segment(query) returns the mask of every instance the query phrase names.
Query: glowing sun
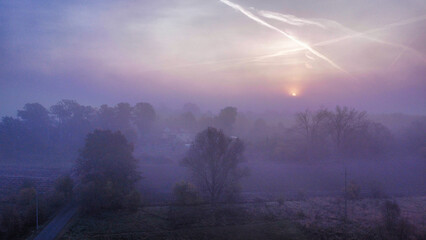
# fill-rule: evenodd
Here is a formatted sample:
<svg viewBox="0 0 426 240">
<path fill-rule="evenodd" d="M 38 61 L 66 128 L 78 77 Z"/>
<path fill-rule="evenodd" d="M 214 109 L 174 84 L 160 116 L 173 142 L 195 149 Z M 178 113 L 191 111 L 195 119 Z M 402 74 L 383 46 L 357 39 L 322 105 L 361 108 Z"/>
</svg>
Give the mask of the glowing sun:
<svg viewBox="0 0 426 240">
<path fill-rule="evenodd" d="M 297 95 L 297 93 L 295 92 L 291 92 L 291 96 L 296 97 Z"/>
</svg>

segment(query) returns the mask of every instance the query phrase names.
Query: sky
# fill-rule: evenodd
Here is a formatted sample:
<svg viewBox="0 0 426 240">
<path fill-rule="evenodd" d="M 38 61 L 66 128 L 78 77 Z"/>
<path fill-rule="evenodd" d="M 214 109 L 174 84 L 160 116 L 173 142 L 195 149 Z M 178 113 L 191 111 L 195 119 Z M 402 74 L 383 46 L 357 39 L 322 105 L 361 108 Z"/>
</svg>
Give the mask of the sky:
<svg viewBox="0 0 426 240">
<path fill-rule="evenodd" d="M 226 106 L 236 106 L 240 109 L 259 111 L 268 110 L 289 111 L 345 105 L 376 113 L 391 113 L 426 114 L 426 5 L 425 0 L 362 0 L 354 1 L 332 0 L 289 0 L 285 1 L 259 0 L 176 0 L 136 1 L 126 0 L 58 1 L 2 0 L 0 4 L 0 115 L 14 115 L 25 103 L 36 102 L 49 106 L 63 99 L 73 99 L 87 105 L 114 104 L 121 102 L 149 102 L 156 106 L 179 108 L 186 102 L 194 102 L 204 108 L 217 109 Z"/>
</svg>

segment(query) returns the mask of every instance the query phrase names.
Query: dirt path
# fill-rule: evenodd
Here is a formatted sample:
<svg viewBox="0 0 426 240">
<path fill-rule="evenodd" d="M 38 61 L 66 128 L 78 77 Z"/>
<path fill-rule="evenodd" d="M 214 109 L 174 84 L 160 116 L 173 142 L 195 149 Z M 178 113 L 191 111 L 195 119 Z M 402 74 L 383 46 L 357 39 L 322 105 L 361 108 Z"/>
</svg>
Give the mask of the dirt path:
<svg viewBox="0 0 426 240">
<path fill-rule="evenodd" d="M 57 238 L 59 234 L 63 231 L 66 226 L 77 212 L 78 211 L 78 207 L 76 203 L 70 203 L 63 208 L 53 220 L 49 222 L 49 224 L 32 240 L 53 240 Z"/>
</svg>

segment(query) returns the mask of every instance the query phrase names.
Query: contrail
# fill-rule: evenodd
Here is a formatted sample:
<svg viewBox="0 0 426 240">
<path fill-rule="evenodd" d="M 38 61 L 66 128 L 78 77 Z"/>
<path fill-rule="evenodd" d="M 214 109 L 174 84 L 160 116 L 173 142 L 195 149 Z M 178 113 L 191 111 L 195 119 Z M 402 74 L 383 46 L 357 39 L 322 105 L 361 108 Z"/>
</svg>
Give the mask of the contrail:
<svg viewBox="0 0 426 240">
<path fill-rule="evenodd" d="M 267 11 L 259 11 L 259 14 L 263 16 L 264 17 L 277 20 L 288 24 L 297 26 L 310 25 L 314 25 L 321 28 L 326 29 L 326 26 L 320 23 L 313 21 L 301 18 L 291 15 L 287 15 L 279 13 Z"/>
<path fill-rule="evenodd" d="M 331 60 L 317 51 L 312 48 L 307 44 L 303 42 L 300 41 L 291 35 L 277 28 L 262 20 L 256 16 L 239 5 L 231 2 L 227 0 L 219 0 L 223 3 L 233 8 L 234 9 L 239 11 L 251 19 L 255 21 L 264 26 L 276 31 L 281 34 L 293 41 L 303 48 L 309 51 L 313 54 L 327 62 L 331 65 L 337 69 L 346 73 L 348 73 L 347 72 Z"/>
<path fill-rule="evenodd" d="M 393 61 L 389 66 L 388 68 L 390 68 L 394 66 L 405 53 L 407 50 L 408 49 L 403 49 L 403 50 L 399 52 L 399 53 Z"/>
<path fill-rule="evenodd" d="M 295 53 L 307 49 L 304 47 L 303 47 L 286 50 L 284 50 L 271 54 L 264 55 L 252 57 L 243 57 L 239 58 L 227 59 L 212 61 L 192 63 L 171 67 L 166 68 L 167 69 L 175 69 L 184 68 L 203 65 L 208 65 L 220 63 L 237 63 L 239 64 L 260 61 L 264 59 L 282 56 Z M 379 32 L 395 27 L 402 26 L 426 20 L 426 15 L 421 16 L 408 19 L 398 22 L 390 24 L 363 32 L 356 32 L 356 33 L 333 39 L 312 44 L 312 46 L 325 46 L 342 41 L 353 38 L 358 37 L 362 37 L 368 34 Z M 146 70 L 147 72 L 164 70 L 165 68 L 159 68 L 158 69 Z M 418 54 L 425 63 L 426 61 L 422 54 Z M 397 57 L 391 65 L 394 65 L 400 56 L 398 55 Z M 403 50 L 413 50 L 407 47 Z M 401 54 L 402 55 L 405 51 L 402 51 Z"/>
<path fill-rule="evenodd" d="M 386 25 L 385 26 L 373 29 L 363 32 L 356 32 L 356 33 L 333 39 L 312 44 L 312 46 L 325 46 L 342 41 L 353 38 L 358 37 L 363 37 L 368 34 L 374 33 L 390 29 L 391 28 L 405 25 L 422 21 L 426 20 L 426 15 L 422 16 L 408 19 L 398 22 Z M 281 56 L 300 51 L 306 48 L 296 48 L 294 49 L 285 50 L 272 54 L 264 55 L 257 57 L 253 58 L 250 61 L 258 59 L 262 59 Z M 422 61 L 426 62 L 426 61 L 423 55 L 417 51 L 411 48 L 402 45 L 396 44 L 391 45 L 397 46 L 415 53 L 422 58 Z M 385 42 L 383 43 L 389 44 L 389 42 Z M 377 42 L 381 40 L 376 39 Z"/>
<path fill-rule="evenodd" d="M 356 37 L 365 37 L 365 35 L 382 31 L 389 29 L 394 27 L 401 26 L 421 21 L 426 20 L 426 15 L 425 15 L 417 17 L 408 19 L 398 22 L 386 25 L 385 26 L 373 29 L 363 32 L 357 32 L 353 34 L 337 38 L 327 41 L 326 41 L 316 44 L 322 46 L 322 45 L 326 45 L 348 39 Z"/>
<path fill-rule="evenodd" d="M 311 25 L 319 27 L 325 29 L 331 24 L 333 24 L 344 31 L 353 35 L 357 37 L 363 38 L 371 41 L 404 49 L 413 53 L 423 58 L 424 58 L 422 54 L 417 51 L 417 50 L 402 44 L 399 44 L 367 36 L 368 32 L 360 33 L 349 28 L 335 21 L 327 19 L 310 20 L 308 19 L 299 18 L 295 16 L 291 15 L 285 15 L 280 13 L 267 11 L 257 11 L 260 15 L 266 18 L 277 20 L 291 25 L 301 26 L 306 25 Z M 421 17 L 420 18 L 416 18 L 413 20 L 420 19 L 424 19 Z M 320 23 L 324 21 L 326 23 Z"/>
</svg>

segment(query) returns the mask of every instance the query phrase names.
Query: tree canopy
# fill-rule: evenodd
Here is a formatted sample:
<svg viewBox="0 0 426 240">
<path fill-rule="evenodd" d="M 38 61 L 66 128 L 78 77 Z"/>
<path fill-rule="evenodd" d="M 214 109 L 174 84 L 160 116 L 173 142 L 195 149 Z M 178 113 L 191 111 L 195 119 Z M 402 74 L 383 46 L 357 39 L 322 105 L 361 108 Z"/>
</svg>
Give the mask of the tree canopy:
<svg viewBox="0 0 426 240">
<path fill-rule="evenodd" d="M 202 192 L 206 194 L 212 203 L 219 201 L 226 195 L 231 196 L 235 193 L 238 188 L 239 180 L 245 175 L 245 171 L 238 166 L 243 160 L 244 143 L 237 138 L 231 138 L 225 135 L 222 131 L 215 128 L 210 127 L 197 134 L 194 142 L 188 151 L 186 157 L 182 160 L 182 164 L 190 169 L 196 184 Z"/>
<path fill-rule="evenodd" d="M 83 185 L 83 205 L 90 209 L 97 208 L 113 208 L 123 206 L 124 197 L 134 191 L 134 185 L 140 178 L 140 174 L 137 170 L 137 161 L 133 156 L 133 145 L 128 142 L 124 135 L 120 132 L 114 132 L 107 130 L 95 130 L 94 132 L 87 135 L 85 145 L 81 151 L 77 163 L 76 169 Z"/>
</svg>

